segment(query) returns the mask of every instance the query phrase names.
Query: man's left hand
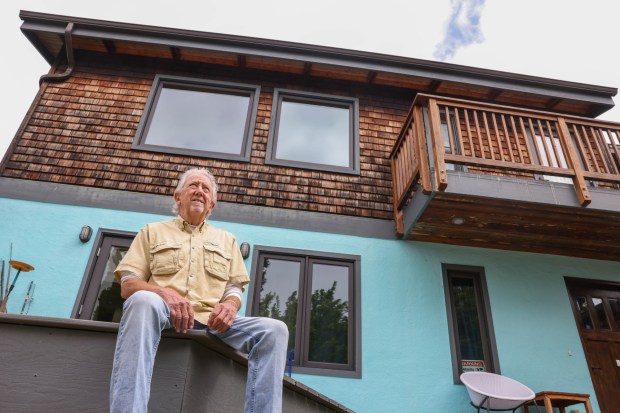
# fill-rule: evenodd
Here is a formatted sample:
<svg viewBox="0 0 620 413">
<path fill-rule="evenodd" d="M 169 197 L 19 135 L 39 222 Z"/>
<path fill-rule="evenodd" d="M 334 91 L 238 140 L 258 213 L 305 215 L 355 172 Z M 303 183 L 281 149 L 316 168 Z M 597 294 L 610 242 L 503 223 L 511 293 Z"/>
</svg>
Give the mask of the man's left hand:
<svg viewBox="0 0 620 413">
<path fill-rule="evenodd" d="M 230 301 L 225 301 L 217 304 L 211 313 L 207 325 L 208 327 L 218 333 L 223 333 L 229 330 L 236 316 L 237 312 L 237 307 L 235 303 Z"/>
</svg>

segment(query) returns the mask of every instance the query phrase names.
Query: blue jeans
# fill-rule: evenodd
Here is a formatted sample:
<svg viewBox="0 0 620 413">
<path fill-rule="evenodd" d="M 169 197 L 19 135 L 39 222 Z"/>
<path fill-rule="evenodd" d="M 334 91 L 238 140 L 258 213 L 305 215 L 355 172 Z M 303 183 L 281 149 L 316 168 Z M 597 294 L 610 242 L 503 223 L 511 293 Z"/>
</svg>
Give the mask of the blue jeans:
<svg viewBox="0 0 620 413">
<path fill-rule="evenodd" d="M 125 302 L 117 339 L 110 388 L 110 413 L 133 413 L 146 412 L 150 393 L 150 384 L 155 356 L 161 335 L 161 331 L 172 327 L 169 321 L 170 313 L 167 305 L 157 294 L 146 291 L 140 291 L 135 293 Z M 248 372 L 245 401 L 245 413 L 280 413 L 282 409 L 282 385 L 285 366 L 288 337 L 287 325 L 278 320 L 260 317 L 237 317 L 227 332 L 215 335 L 232 348 L 248 354 Z M 211 332 L 206 326 L 201 327 Z"/>
</svg>

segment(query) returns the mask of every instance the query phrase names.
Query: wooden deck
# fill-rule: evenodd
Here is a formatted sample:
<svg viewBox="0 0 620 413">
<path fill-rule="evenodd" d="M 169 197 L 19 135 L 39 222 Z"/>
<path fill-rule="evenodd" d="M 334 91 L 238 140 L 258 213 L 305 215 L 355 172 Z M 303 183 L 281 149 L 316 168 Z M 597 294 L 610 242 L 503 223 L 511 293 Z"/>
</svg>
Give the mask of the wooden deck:
<svg viewBox="0 0 620 413">
<path fill-rule="evenodd" d="M 393 179 L 393 194 L 396 228 L 399 235 L 414 240 L 615 260 L 620 260 L 620 124 L 589 119 L 418 94 L 391 155 Z"/>
<path fill-rule="evenodd" d="M 0 366 L 2 366 L 0 408 L 1 412 L 107 412 L 109 382 L 118 324 L 90 321 L 0 314 Z M 210 411 L 225 413 L 243 411 L 247 363 L 246 355 L 236 352 L 205 332 L 191 331 L 185 335 L 165 331 L 158 350 L 151 388 L 150 412 L 187 412 Z M 283 412 L 346 413 L 353 411 L 288 377 L 284 377 Z"/>
</svg>

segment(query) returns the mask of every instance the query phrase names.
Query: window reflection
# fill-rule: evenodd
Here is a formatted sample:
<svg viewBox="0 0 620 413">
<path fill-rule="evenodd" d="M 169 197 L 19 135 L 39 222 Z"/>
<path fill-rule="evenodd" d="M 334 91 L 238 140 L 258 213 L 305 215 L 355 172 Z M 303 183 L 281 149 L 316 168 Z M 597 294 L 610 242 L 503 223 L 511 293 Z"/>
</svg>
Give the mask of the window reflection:
<svg viewBox="0 0 620 413">
<path fill-rule="evenodd" d="M 310 326 L 309 361 L 318 362 L 348 364 L 348 333 L 349 329 L 348 294 L 349 267 L 313 263 L 312 268 L 312 288 Z"/>
<path fill-rule="evenodd" d="M 290 261 L 271 258 L 263 258 L 263 271 L 260 288 L 260 299 L 258 313 L 259 316 L 268 317 L 280 320 L 287 324 L 289 331 L 289 350 L 295 348 L 296 322 L 298 302 L 298 293 L 301 262 L 297 261 Z"/>
<path fill-rule="evenodd" d="M 609 304 L 612 312 L 612 316 L 614 320 L 616 325 L 616 329 L 620 329 L 620 304 L 618 299 L 613 298 L 609 298 L 608 301 Z"/>
<path fill-rule="evenodd" d="M 275 158 L 283 160 L 288 160 L 346 167 L 351 167 L 350 155 L 351 149 L 350 108 L 320 105 L 312 103 L 303 103 L 294 101 L 282 100 L 280 108 Z"/>
<path fill-rule="evenodd" d="M 206 90 L 193 90 L 163 86 L 160 91 L 155 109 L 152 115 L 144 143 L 154 145 L 195 150 L 242 155 L 246 133 L 247 122 L 251 100 L 249 95 L 217 92 Z"/>
<path fill-rule="evenodd" d="M 576 304 L 581 320 L 582 324 L 585 329 L 593 329 L 593 324 L 588 308 L 587 298 L 584 296 L 578 296 L 576 299 Z"/>
<path fill-rule="evenodd" d="M 480 329 L 480 324 L 476 292 L 473 278 L 467 278 L 451 277 L 452 291 L 452 298 L 455 311 L 458 334 L 458 339 L 461 358 L 467 360 L 485 360 L 482 335 Z"/>
<path fill-rule="evenodd" d="M 129 248 L 123 247 L 117 247 L 111 246 L 110 253 L 104 272 L 99 290 L 97 294 L 97 298 L 91 319 L 99 321 L 120 322 L 124 300 L 121 296 L 120 291 L 120 285 L 116 280 L 114 276 L 114 271 L 126 253 Z"/>
<path fill-rule="evenodd" d="M 604 308 L 603 299 L 596 297 L 592 297 L 592 301 L 594 306 L 595 313 L 599 322 L 600 328 L 603 330 L 610 330 L 610 324 L 606 313 Z"/>
</svg>

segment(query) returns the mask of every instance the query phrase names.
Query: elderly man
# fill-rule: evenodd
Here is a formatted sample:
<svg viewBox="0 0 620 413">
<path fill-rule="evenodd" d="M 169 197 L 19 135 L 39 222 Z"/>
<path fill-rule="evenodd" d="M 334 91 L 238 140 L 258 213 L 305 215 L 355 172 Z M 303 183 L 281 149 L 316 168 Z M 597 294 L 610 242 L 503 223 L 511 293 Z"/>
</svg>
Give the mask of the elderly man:
<svg viewBox="0 0 620 413">
<path fill-rule="evenodd" d="M 121 283 L 121 295 L 126 299 L 117 340 L 110 389 L 110 412 L 147 412 L 151 378 L 156 350 L 162 330 L 170 328 L 183 333 L 190 329 L 203 329 L 213 334 L 230 346 L 250 354 L 245 400 L 245 412 L 268 413 L 281 411 L 282 399 L 282 379 L 285 366 L 288 331 L 284 323 L 270 318 L 238 317 L 237 312 L 241 306 L 243 287 L 249 280 L 236 240 L 232 234 L 207 224 L 207 218 L 216 204 L 217 185 L 212 174 L 207 169 L 191 169 L 183 174 L 174 193 L 174 211 L 179 215 L 172 220 L 147 225 L 140 230 L 127 253 L 116 269 L 115 275 Z"/>
</svg>

